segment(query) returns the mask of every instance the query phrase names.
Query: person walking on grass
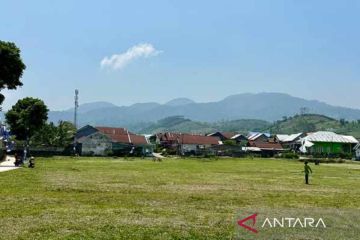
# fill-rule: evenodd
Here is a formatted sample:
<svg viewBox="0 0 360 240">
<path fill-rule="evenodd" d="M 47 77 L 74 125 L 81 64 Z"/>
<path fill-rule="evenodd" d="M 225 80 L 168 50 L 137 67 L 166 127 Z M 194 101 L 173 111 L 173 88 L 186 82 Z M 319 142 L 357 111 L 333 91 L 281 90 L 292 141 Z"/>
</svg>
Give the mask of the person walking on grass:
<svg viewBox="0 0 360 240">
<path fill-rule="evenodd" d="M 308 167 L 308 162 L 306 161 L 305 160 L 304 165 L 305 181 L 306 184 L 309 184 L 309 176 L 310 172 L 312 175 L 312 169 L 311 169 L 309 165 Z"/>
</svg>

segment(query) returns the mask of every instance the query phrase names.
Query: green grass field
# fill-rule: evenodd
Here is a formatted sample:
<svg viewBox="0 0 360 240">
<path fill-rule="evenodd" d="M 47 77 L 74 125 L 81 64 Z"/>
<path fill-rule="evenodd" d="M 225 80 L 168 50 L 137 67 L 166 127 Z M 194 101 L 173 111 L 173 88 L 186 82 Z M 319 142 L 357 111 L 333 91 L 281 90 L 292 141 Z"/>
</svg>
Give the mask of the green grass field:
<svg viewBox="0 0 360 240">
<path fill-rule="evenodd" d="M 304 185 L 302 172 L 303 164 L 297 161 L 275 159 L 166 159 L 161 162 L 137 159 L 87 158 L 70 158 L 54 157 L 52 158 L 38 158 L 35 169 L 22 169 L 0 173 L 0 239 L 181 239 L 231 239 L 242 238 L 235 221 L 243 209 L 270 212 L 276 209 L 280 211 L 317 211 L 318 215 L 322 211 L 330 217 L 333 211 L 347 211 L 354 214 L 360 210 L 360 164 L 322 164 L 318 166 L 311 165 L 315 173 L 311 178 L 311 185 Z M 344 234 L 356 234 L 357 223 L 353 226 L 339 226 L 324 239 L 343 239 Z M 306 239 L 300 230 L 292 235 L 278 233 L 278 239 Z M 341 219 L 334 221 L 341 225 Z"/>
</svg>

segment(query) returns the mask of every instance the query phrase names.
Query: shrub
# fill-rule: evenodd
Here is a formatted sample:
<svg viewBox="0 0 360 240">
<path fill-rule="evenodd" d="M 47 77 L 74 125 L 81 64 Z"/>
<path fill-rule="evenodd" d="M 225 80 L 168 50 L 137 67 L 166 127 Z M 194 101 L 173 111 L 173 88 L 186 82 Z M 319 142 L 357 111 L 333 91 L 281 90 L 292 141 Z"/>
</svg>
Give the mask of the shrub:
<svg viewBox="0 0 360 240">
<path fill-rule="evenodd" d="M 274 157 L 279 158 L 294 159 L 299 159 L 300 157 L 297 153 L 291 152 L 283 152 L 285 153 L 280 153 Z"/>
<path fill-rule="evenodd" d="M 106 149 L 104 152 L 105 156 L 113 156 L 114 154 L 112 150 L 110 149 Z"/>
<path fill-rule="evenodd" d="M 280 156 L 287 159 L 299 159 L 299 155 L 295 153 L 291 152 L 287 152 L 289 153 L 284 153 Z"/>
<path fill-rule="evenodd" d="M 301 162 L 307 161 L 313 163 L 317 160 L 321 163 L 345 163 L 345 160 L 343 159 L 336 159 L 332 158 L 328 159 L 320 158 L 321 159 L 317 158 L 313 158 L 315 159 L 309 159 L 303 160 L 305 159 L 298 160 Z"/>
<path fill-rule="evenodd" d="M 207 158 L 212 158 L 216 157 L 215 153 L 209 152 L 205 153 L 202 157 Z"/>
<path fill-rule="evenodd" d="M 236 141 L 234 140 L 224 140 L 223 143 L 225 145 L 232 146 L 236 146 Z"/>
<path fill-rule="evenodd" d="M 346 159 L 352 159 L 352 154 L 350 153 L 329 153 L 331 154 L 325 153 L 314 153 L 311 155 L 315 158 L 329 158 L 333 159 L 337 158 Z"/>
</svg>

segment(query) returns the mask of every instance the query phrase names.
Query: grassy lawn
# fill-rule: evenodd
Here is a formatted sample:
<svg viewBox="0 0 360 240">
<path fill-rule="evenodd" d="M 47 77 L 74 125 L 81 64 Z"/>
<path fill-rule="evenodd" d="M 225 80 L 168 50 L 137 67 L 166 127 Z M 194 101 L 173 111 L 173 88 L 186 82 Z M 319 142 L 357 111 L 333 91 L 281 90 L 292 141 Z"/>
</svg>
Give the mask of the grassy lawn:
<svg viewBox="0 0 360 240">
<path fill-rule="evenodd" d="M 360 164 L 322 164 L 318 166 L 310 165 L 314 171 L 314 175 L 310 178 L 311 185 L 304 185 L 302 172 L 303 164 L 297 161 L 264 159 L 220 159 L 216 160 L 196 159 L 165 159 L 162 163 L 139 159 L 133 160 L 105 158 L 82 158 L 54 157 L 52 158 L 38 158 L 35 169 L 22 169 L 0 173 L 0 239 L 164 239 L 234 239 L 238 237 L 236 223 L 237 216 L 242 209 L 270 212 L 274 210 L 285 211 L 289 209 L 303 211 L 315 211 L 324 209 L 324 214 L 330 215 L 338 209 L 354 213 L 360 210 Z M 325 239 L 343 239 L 341 229 L 347 232 L 356 230 L 338 228 L 337 234 Z M 301 232 L 288 239 L 301 239 Z M 283 234 L 280 239 L 286 239 Z"/>
</svg>

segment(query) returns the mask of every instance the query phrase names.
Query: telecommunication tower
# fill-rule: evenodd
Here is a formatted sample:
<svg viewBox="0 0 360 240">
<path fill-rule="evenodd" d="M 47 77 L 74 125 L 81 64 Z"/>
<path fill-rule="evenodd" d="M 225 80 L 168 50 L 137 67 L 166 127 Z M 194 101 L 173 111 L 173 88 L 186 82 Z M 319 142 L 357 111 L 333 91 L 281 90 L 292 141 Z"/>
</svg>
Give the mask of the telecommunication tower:
<svg viewBox="0 0 360 240">
<path fill-rule="evenodd" d="M 78 102 L 78 96 L 79 92 L 78 89 L 75 89 L 74 106 L 74 123 L 75 129 L 77 132 L 77 113 L 79 105 Z M 74 136 L 74 140 L 73 147 L 74 154 L 76 154 L 76 143 L 77 141 L 76 136 L 76 132 L 75 132 Z"/>
</svg>

